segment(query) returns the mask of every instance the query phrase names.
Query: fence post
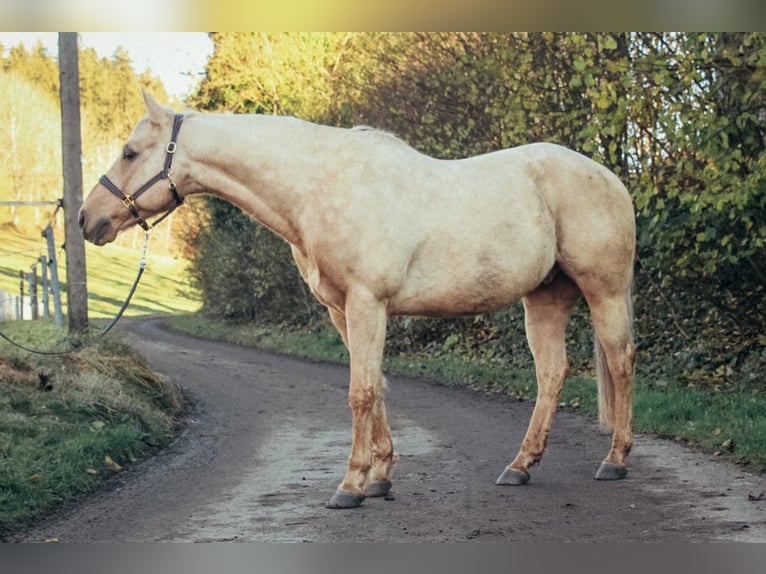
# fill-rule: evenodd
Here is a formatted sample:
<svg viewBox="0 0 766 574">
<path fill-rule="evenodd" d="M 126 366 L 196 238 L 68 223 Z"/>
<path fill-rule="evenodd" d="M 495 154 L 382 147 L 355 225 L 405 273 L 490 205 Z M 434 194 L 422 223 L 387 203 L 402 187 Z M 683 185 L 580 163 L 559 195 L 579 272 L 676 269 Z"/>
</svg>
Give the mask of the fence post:
<svg viewBox="0 0 766 574">
<path fill-rule="evenodd" d="M 37 292 L 37 264 L 31 265 L 31 271 L 28 275 L 29 285 L 31 319 L 36 321 L 39 317 L 39 314 L 37 302 L 38 301 Z"/>
<path fill-rule="evenodd" d="M 46 239 L 51 276 L 51 285 L 54 302 L 54 316 L 57 327 L 64 329 L 64 319 L 62 310 L 60 285 L 58 275 L 54 237 L 50 223 L 43 231 L 43 235 Z"/>
<path fill-rule="evenodd" d="M 46 255 L 40 255 L 39 260 L 41 267 L 41 280 L 42 294 L 43 316 L 46 320 L 50 318 L 49 292 L 48 275 L 48 265 Z"/>
<path fill-rule="evenodd" d="M 24 289 L 24 274 L 23 270 L 19 270 L 19 279 L 20 281 L 19 286 L 19 290 L 20 294 L 19 301 L 17 308 L 17 320 L 23 320 L 23 311 Z"/>
</svg>

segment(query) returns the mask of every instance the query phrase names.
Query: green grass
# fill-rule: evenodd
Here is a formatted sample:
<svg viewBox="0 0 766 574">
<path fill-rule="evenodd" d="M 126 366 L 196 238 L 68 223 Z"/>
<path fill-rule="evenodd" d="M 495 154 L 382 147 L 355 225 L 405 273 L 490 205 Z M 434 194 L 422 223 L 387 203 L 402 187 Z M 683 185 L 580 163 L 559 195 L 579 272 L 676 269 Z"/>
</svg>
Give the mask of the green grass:
<svg viewBox="0 0 766 574">
<path fill-rule="evenodd" d="M 635 431 L 651 433 L 689 443 L 707 453 L 718 455 L 748 466 L 759 472 L 766 471 L 766 394 L 743 390 L 720 390 L 682 386 L 674 382 L 658 384 L 641 377 L 636 382 L 634 409 Z M 304 358 L 348 364 L 348 354 L 338 335 L 329 329 L 303 331 L 272 325 L 234 324 L 214 320 L 196 314 L 170 318 L 172 328 L 199 336 L 253 346 Z M 387 356 L 383 367 L 387 373 L 428 378 L 452 385 L 466 385 L 481 392 L 502 394 L 533 399 L 537 390 L 533 371 L 511 368 L 499 363 L 469 361 L 453 354 L 436 357 L 401 355 Z M 590 376 L 570 376 L 564 385 L 559 405 L 589 415 L 597 414 L 597 398 L 595 381 Z"/>
<path fill-rule="evenodd" d="M 743 391 L 722 391 L 699 389 L 670 385 L 665 388 L 652 387 L 644 383 L 639 385 L 636 393 L 635 412 L 637 429 L 658 434 L 681 441 L 689 441 L 708 453 L 716 453 L 741 463 L 750 464 L 756 471 L 766 471 L 766 396 L 762 393 Z"/>
<path fill-rule="evenodd" d="M 175 431 L 175 417 L 180 409 L 181 399 L 177 389 L 150 370 L 144 360 L 116 338 L 111 336 L 74 354 L 62 356 L 36 356 L 19 351 L 0 340 L 0 535 L 22 522 L 31 520 L 53 506 L 96 488 L 107 478 L 119 471 L 119 467 L 168 442 Z M 12 323 L 4 326 L 11 336 L 26 345 L 52 348 L 62 344 L 62 332 L 48 321 Z"/>
<path fill-rule="evenodd" d="M 189 290 L 184 261 L 165 255 L 161 255 L 163 236 L 150 236 L 146 270 L 125 316 L 182 313 L 194 312 L 200 304 Z M 114 316 L 125 299 L 137 273 L 141 252 L 140 240 L 133 249 L 112 244 L 100 248 L 86 243 L 86 262 L 89 297 L 88 304 L 90 318 L 105 318 Z M 20 232 L 7 225 L 0 225 L 0 289 L 15 295 L 19 293 L 19 270 L 30 272 L 30 266 L 37 262 L 40 255 L 47 255 L 47 246 L 39 230 Z M 57 254 L 60 280 L 62 284 L 62 304 L 66 314 L 66 264 L 65 251 L 58 249 Z M 57 247 L 63 243 L 63 228 L 55 230 Z M 41 272 L 38 264 L 38 277 Z M 54 310 L 51 302 L 51 315 Z"/>
</svg>

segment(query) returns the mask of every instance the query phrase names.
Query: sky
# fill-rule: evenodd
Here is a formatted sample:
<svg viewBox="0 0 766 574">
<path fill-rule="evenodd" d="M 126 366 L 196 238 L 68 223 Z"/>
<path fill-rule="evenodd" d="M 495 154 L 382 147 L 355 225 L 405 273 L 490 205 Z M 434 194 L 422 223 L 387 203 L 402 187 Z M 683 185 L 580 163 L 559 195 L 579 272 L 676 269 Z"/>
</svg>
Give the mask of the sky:
<svg viewBox="0 0 766 574">
<path fill-rule="evenodd" d="M 82 32 L 79 39 L 81 48 L 94 48 L 100 57 L 111 57 L 120 45 L 129 53 L 137 74 L 149 68 L 153 74 L 161 79 L 169 96 L 183 100 L 201 78 L 208 57 L 212 54 L 213 46 L 206 33 L 195 32 Z M 58 56 L 58 36 L 56 32 L 0 32 L 0 43 L 7 49 L 22 43 L 30 50 L 40 39 L 51 55 Z"/>
</svg>

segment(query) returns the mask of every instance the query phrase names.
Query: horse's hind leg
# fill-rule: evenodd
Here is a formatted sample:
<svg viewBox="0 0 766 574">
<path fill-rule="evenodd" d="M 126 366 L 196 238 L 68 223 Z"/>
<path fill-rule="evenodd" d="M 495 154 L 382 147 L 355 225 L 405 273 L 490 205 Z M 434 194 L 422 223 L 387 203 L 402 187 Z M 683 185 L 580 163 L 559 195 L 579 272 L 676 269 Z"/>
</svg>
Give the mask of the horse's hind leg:
<svg viewBox="0 0 766 574">
<path fill-rule="evenodd" d="M 599 405 L 601 427 L 614 429 L 610 451 L 594 477 L 599 480 L 612 480 L 624 478 L 627 473 L 624 461 L 631 449 L 633 441 L 632 429 L 633 374 L 635 355 L 635 348 L 632 331 L 632 308 L 629 289 L 627 292 L 611 297 L 591 297 L 588 302 L 593 320 L 596 340 L 596 355 L 599 389 Z"/>
<path fill-rule="evenodd" d="M 542 285 L 524 298 L 525 323 L 528 342 L 535 362 L 538 391 L 535 407 L 519 453 L 496 481 L 497 485 L 522 485 L 529 480 L 529 468 L 540 461 L 543 454 L 563 383 L 568 373 L 568 363 L 565 345 L 565 330 L 572 308 L 581 295 L 577 286 L 563 273 L 559 273 L 549 285 Z"/>
</svg>

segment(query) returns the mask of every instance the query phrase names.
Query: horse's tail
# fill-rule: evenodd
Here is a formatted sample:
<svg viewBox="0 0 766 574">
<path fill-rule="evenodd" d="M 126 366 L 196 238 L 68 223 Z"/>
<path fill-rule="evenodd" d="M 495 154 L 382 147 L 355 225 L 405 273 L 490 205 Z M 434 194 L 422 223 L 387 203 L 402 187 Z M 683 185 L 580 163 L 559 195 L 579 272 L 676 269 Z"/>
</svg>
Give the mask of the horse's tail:
<svg viewBox="0 0 766 574">
<path fill-rule="evenodd" d="M 604 430 L 614 430 L 614 401 L 615 393 L 614 382 L 609 369 L 605 352 L 597 334 L 594 334 L 594 348 L 598 393 L 599 419 L 600 426 Z M 628 322 L 627 329 L 628 344 L 634 346 L 632 289 L 630 283 L 625 296 L 625 302 Z"/>
</svg>

